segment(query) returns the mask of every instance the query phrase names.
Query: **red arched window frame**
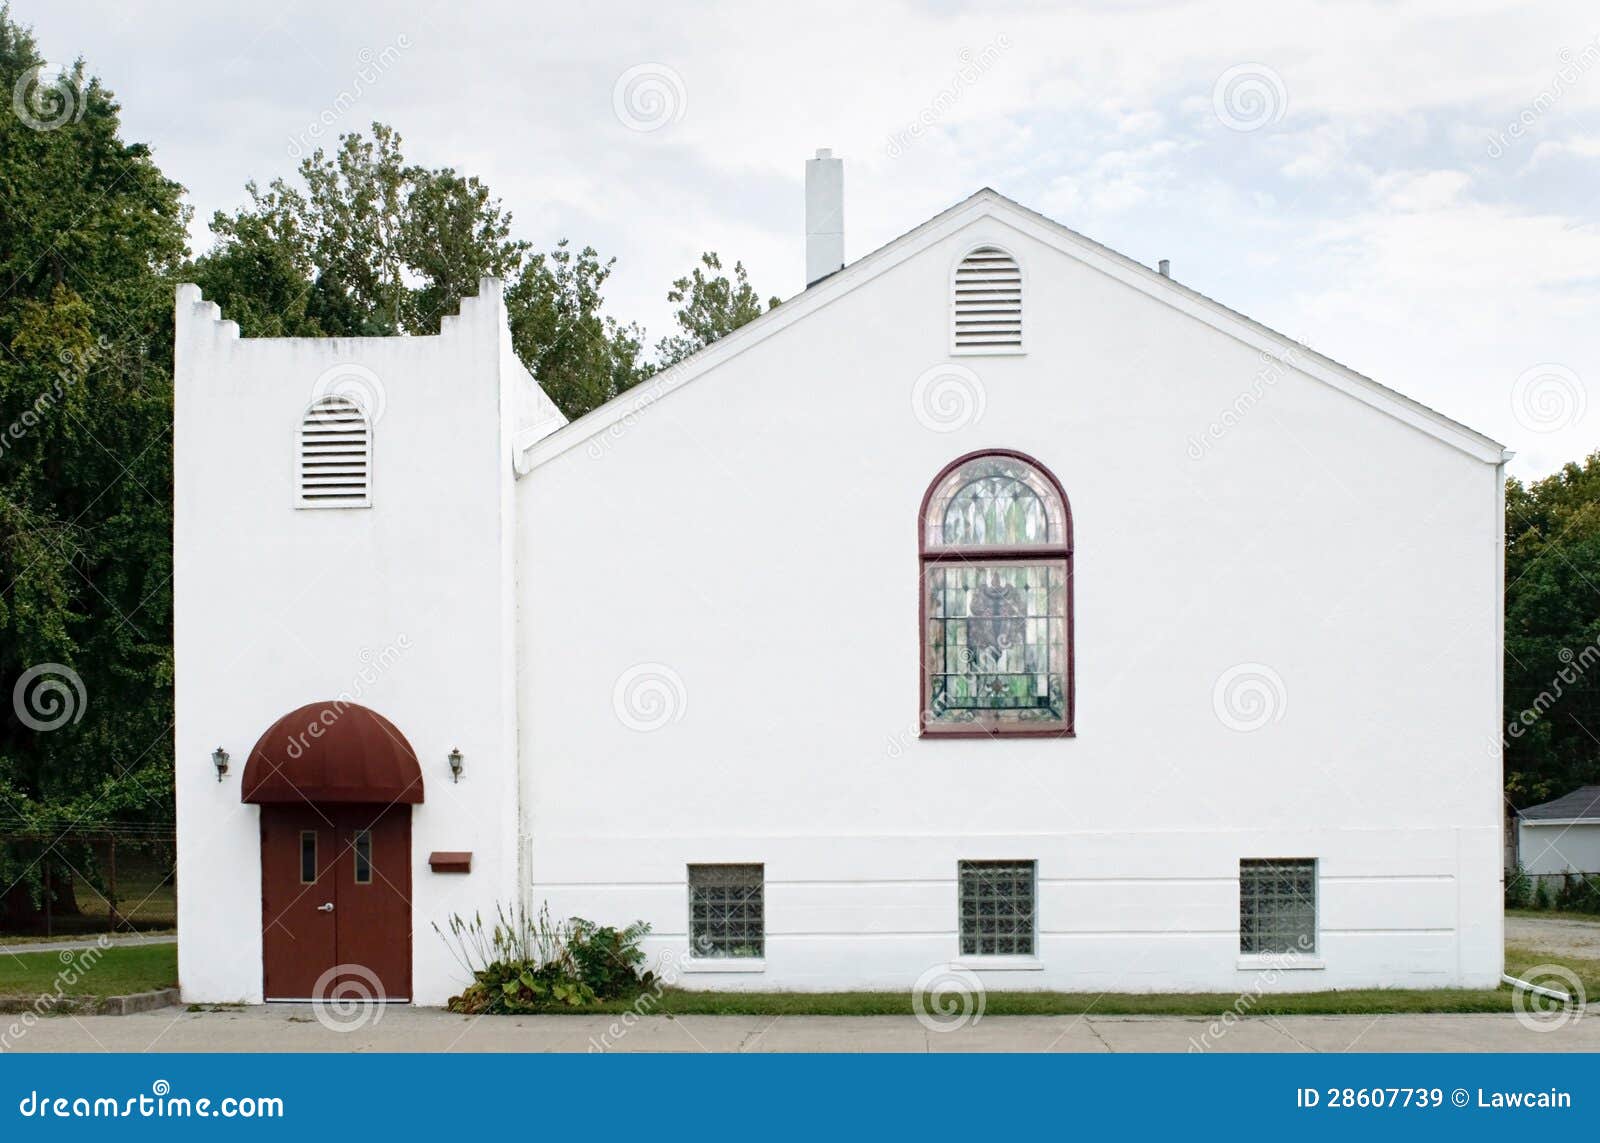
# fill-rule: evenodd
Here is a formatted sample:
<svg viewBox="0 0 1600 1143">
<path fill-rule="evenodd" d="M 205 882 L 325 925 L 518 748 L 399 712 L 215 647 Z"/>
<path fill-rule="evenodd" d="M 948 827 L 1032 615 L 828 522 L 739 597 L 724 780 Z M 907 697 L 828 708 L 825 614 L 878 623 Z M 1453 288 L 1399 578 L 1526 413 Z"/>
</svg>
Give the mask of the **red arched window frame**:
<svg viewBox="0 0 1600 1143">
<path fill-rule="evenodd" d="M 921 737 L 978 738 L 1021 737 L 1072 737 L 1075 732 L 1075 669 L 1073 599 L 1073 534 L 1070 504 L 1059 479 L 1039 460 L 1014 449 L 985 449 L 966 454 L 944 466 L 925 491 L 918 516 L 919 586 L 919 721 Z M 1024 473 L 1026 486 L 1038 496 L 1046 527 L 1044 536 L 1024 542 L 986 543 L 965 535 L 952 540 L 946 533 L 949 510 L 971 484 L 1007 471 Z M 981 608 L 970 606 L 979 585 L 993 602 Z M 956 664 L 976 662 L 976 669 L 961 670 Z M 1025 603 L 1020 612 L 1014 607 L 1019 592 Z M 1017 695 L 1024 685 L 1032 694 Z"/>
</svg>

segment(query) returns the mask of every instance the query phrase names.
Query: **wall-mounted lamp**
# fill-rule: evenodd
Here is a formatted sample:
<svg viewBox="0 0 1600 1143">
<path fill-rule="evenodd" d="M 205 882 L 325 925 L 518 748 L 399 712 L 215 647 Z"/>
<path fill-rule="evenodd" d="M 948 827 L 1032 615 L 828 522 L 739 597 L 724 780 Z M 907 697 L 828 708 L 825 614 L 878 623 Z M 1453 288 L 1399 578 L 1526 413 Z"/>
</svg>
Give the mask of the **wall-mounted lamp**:
<svg viewBox="0 0 1600 1143">
<path fill-rule="evenodd" d="M 453 748 L 448 755 L 448 762 L 452 776 L 453 782 L 458 782 L 463 768 L 463 756 L 461 751 L 457 748 Z"/>
<path fill-rule="evenodd" d="M 221 782 L 228 769 L 230 756 L 226 750 L 219 746 L 211 755 L 219 783 Z"/>
</svg>

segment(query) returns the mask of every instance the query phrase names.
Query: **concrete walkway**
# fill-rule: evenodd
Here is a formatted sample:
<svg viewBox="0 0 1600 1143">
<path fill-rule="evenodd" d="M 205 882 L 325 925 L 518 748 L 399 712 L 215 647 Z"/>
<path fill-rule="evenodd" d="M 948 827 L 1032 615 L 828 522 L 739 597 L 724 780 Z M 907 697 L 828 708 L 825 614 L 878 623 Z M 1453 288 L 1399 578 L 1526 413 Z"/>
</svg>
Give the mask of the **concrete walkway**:
<svg viewBox="0 0 1600 1143">
<path fill-rule="evenodd" d="M 75 950 L 101 947 L 101 940 L 108 940 L 112 947 L 175 944 L 178 938 L 175 933 L 161 934 L 127 934 L 54 938 L 0 943 L 0 954 L 63 950 Z"/>
<path fill-rule="evenodd" d="M 626 1028 L 613 1016 L 463 1017 L 436 1010 L 397 1006 L 357 1015 L 343 1032 L 324 1025 L 309 1005 L 272 1006 L 190 1012 L 180 1007 L 121 1017 L 51 1017 L 14 1032 L 0 1019 L 0 1048 L 28 1052 L 239 1052 L 248 1051 L 413 1052 L 584 1052 L 595 1050 L 634 1052 L 930 1052 L 934 1051 L 1123 1052 L 1183 1052 L 1196 1042 L 1211 1052 L 1600 1051 L 1600 1019 L 1591 1014 L 1552 1031 L 1531 1031 L 1509 1015 L 1304 1016 L 1245 1019 L 1215 1035 L 1208 1020 L 1164 1017 L 987 1017 L 958 1029 L 934 1032 L 911 1017 L 644 1017 Z"/>
</svg>

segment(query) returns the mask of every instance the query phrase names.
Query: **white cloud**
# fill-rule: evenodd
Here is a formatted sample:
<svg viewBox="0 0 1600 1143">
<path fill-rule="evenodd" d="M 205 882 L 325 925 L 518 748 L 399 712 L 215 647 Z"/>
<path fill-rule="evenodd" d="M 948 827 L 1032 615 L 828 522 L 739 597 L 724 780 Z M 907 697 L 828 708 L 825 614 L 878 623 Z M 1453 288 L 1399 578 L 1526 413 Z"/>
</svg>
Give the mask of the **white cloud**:
<svg viewBox="0 0 1600 1143">
<path fill-rule="evenodd" d="M 440 6 L 427 0 L 288 1 L 257 8 L 165 8 L 158 20 L 115 0 L 17 0 L 14 17 L 34 22 L 45 55 L 60 60 L 82 54 L 122 100 L 127 135 L 150 141 L 163 168 L 189 188 L 200 220 L 241 201 L 243 183 L 290 171 L 289 139 L 337 101 L 362 57 L 405 34 L 414 45 L 337 119 L 340 131 L 381 119 L 400 128 L 414 161 L 452 164 L 483 177 L 515 213 L 519 232 L 542 246 L 566 236 L 620 258 L 611 293 L 616 312 L 665 333 L 667 284 L 707 248 L 745 261 L 762 292 L 793 293 L 801 286 L 801 161 L 820 145 L 847 159 L 847 252 L 857 257 L 987 183 L 1145 261 L 1172 256 L 1179 277 L 1518 447 L 1564 460 L 1594 443 L 1579 436 L 1529 441 L 1506 407 L 1508 380 L 1533 361 L 1561 361 L 1600 386 L 1600 347 L 1591 333 L 1596 251 L 1592 190 L 1577 176 L 1599 154 L 1600 67 L 1571 69 L 1595 38 L 1592 1 L 1440 0 L 1410 2 L 1087 5 L 844 3 L 768 9 L 725 2 L 691 9 L 636 3 L 535 9 L 507 0 Z M 1253 60 L 1282 78 L 1285 115 L 1257 132 L 1230 131 L 1215 118 L 1212 85 L 1229 67 Z M 630 131 L 612 111 L 616 77 L 646 61 L 666 64 L 683 80 L 684 113 L 657 132 Z M 1538 103 L 1535 125 L 1496 162 L 1485 152 L 1491 138 Z M 895 154 L 889 142 L 914 122 L 924 128 Z M 1540 100 L 1566 65 L 1559 99 Z"/>
</svg>

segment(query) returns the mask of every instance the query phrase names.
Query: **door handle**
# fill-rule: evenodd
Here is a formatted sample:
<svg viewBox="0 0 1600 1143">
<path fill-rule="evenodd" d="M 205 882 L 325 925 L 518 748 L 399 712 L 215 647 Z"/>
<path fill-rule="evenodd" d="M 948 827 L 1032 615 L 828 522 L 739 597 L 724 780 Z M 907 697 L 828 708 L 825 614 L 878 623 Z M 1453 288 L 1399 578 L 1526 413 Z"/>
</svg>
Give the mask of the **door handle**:
<svg viewBox="0 0 1600 1143">
<path fill-rule="evenodd" d="M 332 912 L 334 909 L 334 904 L 331 902 L 327 902 L 317 907 L 317 911 L 324 912 Z"/>
</svg>

